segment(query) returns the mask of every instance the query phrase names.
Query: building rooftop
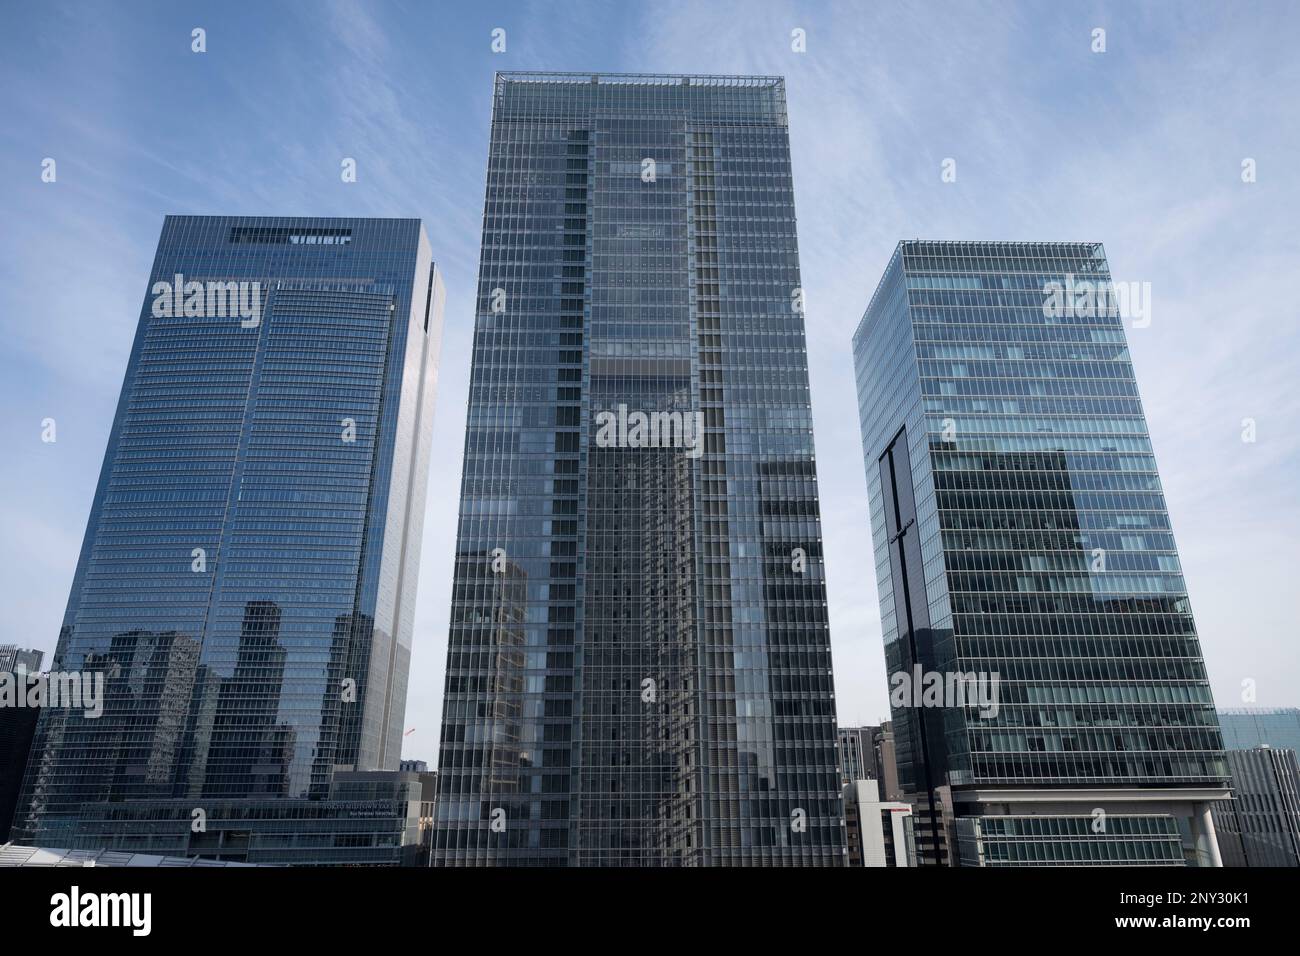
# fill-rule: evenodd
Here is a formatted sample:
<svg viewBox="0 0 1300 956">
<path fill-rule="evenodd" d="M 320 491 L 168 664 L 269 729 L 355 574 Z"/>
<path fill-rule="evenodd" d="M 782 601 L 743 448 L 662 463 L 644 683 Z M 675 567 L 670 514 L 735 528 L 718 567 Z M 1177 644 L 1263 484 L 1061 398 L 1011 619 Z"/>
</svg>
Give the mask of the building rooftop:
<svg viewBox="0 0 1300 956">
<path fill-rule="evenodd" d="M 189 857 L 174 857 L 151 854 L 104 850 L 73 850 L 69 849 L 21 846 L 10 843 L 0 845 L 0 867 L 242 867 L 259 865 Z"/>
<path fill-rule="evenodd" d="M 499 71 L 496 75 L 498 82 L 525 83 L 582 83 L 600 85 L 704 86 L 709 87 L 740 87 L 759 88 L 785 85 L 782 76 L 682 74 L 614 73 L 551 72 L 541 71 Z"/>
</svg>

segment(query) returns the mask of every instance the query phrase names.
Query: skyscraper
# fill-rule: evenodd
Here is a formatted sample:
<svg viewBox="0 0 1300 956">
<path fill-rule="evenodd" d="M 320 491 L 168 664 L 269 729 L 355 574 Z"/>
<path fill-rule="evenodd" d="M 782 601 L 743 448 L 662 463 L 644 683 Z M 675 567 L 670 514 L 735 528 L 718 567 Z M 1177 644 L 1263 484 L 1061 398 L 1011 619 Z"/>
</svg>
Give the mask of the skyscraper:
<svg viewBox="0 0 1300 956">
<path fill-rule="evenodd" d="M 987 865 L 1218 862 L 1208 804 L 1226 797 L 1227 769 L 1207 677 L 1128 353 L 1117 291 L 1100 243 L 900 242 L 853 338 L 861 424 L 900 777 L 918 816 L 918 842 L 924 863 L 959 849 L 959 863 Z"/>
<path fill-rule="evenodd" d="M 47 705 L 41 717 L 16 828 L 24 842 L 73 848 L 85 818 L 104 818 L 104 807 L 175 799 L 199 810 L 211 801 L 324 797 L 336 771 L 395 770 L 399 762 L 444 292 L 419 220 L 168 216 L 163 226 L 56 651 L 54 668 L 103 681 L 102 713 Z"/>
<path fill-rule="evenodd" d="M 840 865 L 843 855 L 833 693 L 784 89 L 780 78 L 509 73 L 496 78 L 442 733 L 434 859 L 438 865 Z"/>
</svg>

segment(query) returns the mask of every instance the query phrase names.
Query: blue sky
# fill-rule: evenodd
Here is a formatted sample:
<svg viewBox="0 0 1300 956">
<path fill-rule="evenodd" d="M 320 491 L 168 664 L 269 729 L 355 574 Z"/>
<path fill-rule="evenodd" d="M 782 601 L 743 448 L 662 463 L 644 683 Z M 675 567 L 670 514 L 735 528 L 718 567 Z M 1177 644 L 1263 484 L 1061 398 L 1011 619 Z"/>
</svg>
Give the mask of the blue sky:
<svg viewBox="0 0 1300 956">
<path fill-rule="evenodd" d="M 0 640 L 53 650 L 162 219 L 165 213 L 422 217 L 449 289 L 407 726 L 406 756 L 436 757 L 493 72 L 500 70 L 783 74 L 787 80 L 840 723 L 870 722 L 888 714 L 849 338 L 898 239 L 1103 240 L 1116 279 L 1151 283 L 1151 326 L 1128 331 L 1132 354 L 1218 704 L 1241 706 L 1243 681 L 1253 681 L 1257 706 L 1300 706 L 1296 613 L 1299 318 L 1290 289 L 1300 274 L 1300 121 L 1299 7 L 1282 3 L 676 3 L 21 3 L 0 3 L 0 330 L 0 449 Z M 358 182 L 340 181 L 341 158 L 357 158 Z M 207 53 L 191 52 L 192 28 L 207 30 Z M 57 443 L 41 442 L 42 419 L 57 420 Z M 57 160 L 57 183 L 41 182 L 43 158 Z M 506 29 L 506 53 L 491 52 L 491 30 Z M 956 159 L 957 181 L 941 182 L 943 159 Z M 1256 160 L 1257 182 L 1241 182 L 1244 158 Z M 1242 442 L 1242 419 L 1256 420 L 1257 441 Z M 806 53 L 791 51 L 793 29 L 806 31 Z M 1094 28 L 1106 30 L 1106 52 L 1092 52 Z"/>
</svg>

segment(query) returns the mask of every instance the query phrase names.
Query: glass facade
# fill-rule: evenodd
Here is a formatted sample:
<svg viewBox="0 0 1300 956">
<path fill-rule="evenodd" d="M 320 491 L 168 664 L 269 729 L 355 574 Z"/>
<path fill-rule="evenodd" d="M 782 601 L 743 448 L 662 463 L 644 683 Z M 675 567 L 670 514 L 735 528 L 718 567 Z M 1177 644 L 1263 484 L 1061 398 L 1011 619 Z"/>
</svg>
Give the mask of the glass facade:
<svg viewBox="0 0 1300 956">
<path fill-rule="evenodd" d="M 944 700 L 944 706 L 901 706 L 891 700 L 902 784 L 941 830 L 938 807 L 951 800 L 959 817 L 964 791 L 1157 789 L 1176 803 L 1179 793 L 1221 791 L 1227 776 L 1219 728 L 1104 251 L 1098 243 L 904 242 L 900 243 L 853 339 L 887 666 L 890 674 L 975 675 L 996 690 L 996 711 L 968 700 Z"/>
<path fill-rule="evenodd" d="M 1230 750 L 1255 748 L 1265 746 L 1276 748 L 1288 748 L 1300 752 L 1300 708 L 1240 708 L 1221 710 L 1219 716 L 1225 747 Z"/>
<path fill-rule="evenodd" d="M 335 770 L 395 769 L 399 759 L 423 514 L 443 293 L 419 220 L 167 216 L 164 222 L 52 669 L 103 676 L 103 713 L 47 706 L 41 718 L 15 829 L 25 842 L 69 847 L 82 816 L 103 816 L 103 805 L 174 799 L 193 801 L 324 797 Z"/>
<path fill-rule="evenodd" d="M 203 829 L 195 831 L 192 801 L 178 799 L 85 805 L 68 848 L 88 852 L 108 846 L 123 852 L 161 853 L 179 857 L 265 865 L 304 866 L 428 867 L 428 848 L 420 843 L 420 813 L 426 790 L 419 774 L 393 771 L 335 772 L 328 795 L 320 798 L 240 798 L 203 801 Z"/>
<path fill-rule="evenodd" d="M 1300 867 L 1300 764 L 1295 750 L 1263 746 L 1249 749 L 1230 749 L 1227 753 L 1233 788 L 1232 799 L 1215 805 L 1213 815 L 1226 867 Z"/>
<path fill-rule="evenodd" d="M 961 858 L 973 865 L 996 867 L 1053 866 L 1166 866 L 1183 864 L 1182 838 L 1176 820 L 1168 815 L 1132 816 L 1110 815 L 1105 832 L 1097 833 L 1086 816 L 1059 816 L 1042 815 L 964 817 L 957 821 L 958 840 Z"/>
<path fill-rule="evenodd" d="M 876 765 L 875 737 L 880 727 L 866 727 L 838 728 L 837 734 L 839 750 L 841 785 L 846 786 L 859 780 L 868 779 L 880 781 L 880 771 Z"/>
<path fill-rule="evenodd" d="M 433 856 L 439 865 L 840 865 L 843 856 L 832 679 L 784 90 L 780 78 L 500 74 L 496 80 L 449 646 Z"/>
</svg>

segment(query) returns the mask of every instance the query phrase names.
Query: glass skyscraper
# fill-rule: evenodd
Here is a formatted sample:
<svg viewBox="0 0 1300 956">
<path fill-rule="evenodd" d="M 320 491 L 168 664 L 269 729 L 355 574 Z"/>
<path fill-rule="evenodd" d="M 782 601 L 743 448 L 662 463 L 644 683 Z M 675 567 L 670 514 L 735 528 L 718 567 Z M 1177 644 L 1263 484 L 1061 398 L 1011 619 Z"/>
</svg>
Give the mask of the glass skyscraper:
<svg viewBox="0 0 1300 956">
<path fill-rule="evenodd" d="M 398 768 L 422 527 L 444 291 L 419 220 L 167 216 L 163 226 L 52 668 L 103 677 L 102 713 L 47 705 L 40 720 L 15 827 L 22 842 L 75 847 L 82 823 L 115 807 L 172 800 L 197 809 L 234 800 L 325 797 L 335 772 Z"/>
<path fill-rule="evenodd" d="M 1219 727 L 1128 351 L 1115 287 L 1100 243 L 900 242 L 853 338 L 859 407 L 900 777 L 917 810 L 923 861 L 989 865 L 1219 862 L 1208 805 L 1226 796 L 1227 773 Z M 910 695 L 930 674 L 946 693 Z M 992 692 L 993 707 L 970 699 L 977 686 Z"/>
<path fill-rule="evenodd" d="M 843 855 L 832 677 L 784 89 L 781 78 L 508 73 L 496 79 L 452 608 L 433 853 L 437 865 L 840 865 Z"/>
</svg>

